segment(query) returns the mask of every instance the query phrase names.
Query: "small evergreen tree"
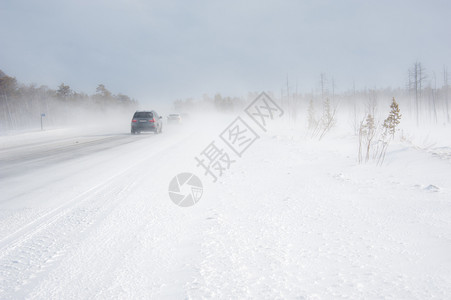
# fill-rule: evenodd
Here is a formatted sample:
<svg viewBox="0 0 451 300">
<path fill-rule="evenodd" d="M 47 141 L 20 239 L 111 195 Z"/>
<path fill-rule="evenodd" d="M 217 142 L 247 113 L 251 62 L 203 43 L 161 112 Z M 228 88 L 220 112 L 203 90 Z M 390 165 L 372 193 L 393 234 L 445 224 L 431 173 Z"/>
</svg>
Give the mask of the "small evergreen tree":
<svg viewBox="0 0 451 300">
<path fill-rule="evenodd" d="M 323 114 L 320 123 L 322 130 L 321 134 L 320 135 L 319 140 L 321 140 L 328 131 L 334 126 L 336 122 L 335 117 L 336 109 L 335 107 L 332 111 L 329 99 L 328 98 L 324 101 L 323 106 Z"/>
<path fill-rule="evenodd" d="M 374 117 L 370 114 L 369 113 L 366 119 L 366 123 L 364 125 L 363 132 L 366 142 L 366 154 L 365 161 L 368 162 L 370 155 L 371 146 L 376 133 L 376 129 L 374 119 Z"/>
<path fill-rule="evenodd" d="M 18 84 L 16 79 L 12 77 L 6 76 L 2 76 L 0 79 L 0 95 L 5 96 L 3 97 L 10 96 L 11 96 L 16 93 L 16 92 L 18 88 Z"/>
<path fill-rule="evenodd" d="M 379 152 L 377 156 L 377 164 L 380 165 L 384 162 L 386 151 L 390 142 L 390 139 L 394 139 L 394 136 L 397 130 L 397 127 L 400 122 L 402 115 L 400 114 L 400 110 L 398 104 L 393 96 L 392 102 L 390 106 L 391 110 L 388 117 L 384 120 L 383 127 L 383 131 L 379 141 L 380 147 Z"/>
<path fill-rule="evenodd" d="M 56 93 L 57 97 L 61 98 L 59 99 L 64 99 L 70 97 L 73 93 L 70 87 L 71 86 L 66 85 L 63 83 L 61 83 L 58 87 L 58 89 Z"/>
<path fill-rule="evenodd" d="M 391 109 L 389 115 L 384 121 L 383 128 L 384 126 L 384 131 L 391 135 L 392 138 L 394 138 L 394 135 L 397 129 L 397 126 L 400 122 L 402 115 L 400 114 L 400 110 L 398 104 L 393 96 L 392 104 L 390 105 Z"/>
<path fill-rule="evenodd" d="M 373 145 L 373 140 L 376 135 L 376 131 L 377 127 L 376 127 L 374 118 L 370 112 L 365 119 L 360 122 L 359 133 L 359 146 L 358 159 L 359 163 L 363 163 L 363 147 L 367 148 L 366 149 L 365 162 L 369 162 L 371 149 Z"/>
<path fill-rule="evenodd" d="M 99 97 L 107 99 L 112 97 L 112 93 L 107 89 L 106 88 L 104 84 L 99 84 L 96 89 L 96 96 Z"/>
</svg>

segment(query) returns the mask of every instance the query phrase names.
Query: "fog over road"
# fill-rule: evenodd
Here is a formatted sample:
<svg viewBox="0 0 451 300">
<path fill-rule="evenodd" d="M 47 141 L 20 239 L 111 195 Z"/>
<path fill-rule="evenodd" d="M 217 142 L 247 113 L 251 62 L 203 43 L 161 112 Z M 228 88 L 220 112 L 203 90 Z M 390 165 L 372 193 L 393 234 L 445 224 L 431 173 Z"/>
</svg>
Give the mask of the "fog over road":
<svg viewBox="0 0 451 300">
<path fill-rule="evenodd" d="M 45 132 L 26 133 L 22 135 L 1 137 L 3 142 L 0 149 L 0 207 L 2 208 L 0 218 L 0 276 L 2 280 L 0 287 L 0 295 L 10 297 L 19 295 L 26 296 L 34 285 L 30 283 L 30 279 L 40 272 L 67 247 L 67 243 L 77 243 L 83 239 L 83 231 L 92 228 L 93 223 L 103 222 L 113 212 L 119 210 L 122 214 L 126 213 L 123 206 L 132 207 L 134 212 L 124 220 L 124 225 L 139 219 L 146 224 L 152 214 L 143 207 L 151 208 L 149 204 L 159 199 L 165 208 L 178 209 L 167 197 L 167 188 L 170 178 L 180 172 L 185 160 L 184 153 L 193 140 L 189 129 L 185 128 L 167 126 L 163 134 L 157 135 L 150 133 L 132 135 L 126 131 L 102 130 L 56 130 Z M 139 213 L 135 209 L 150 213 L 138 219 Z M 147 190 L 133 189 L 136 184 Z M 136 231 L 127 231 L 127 236 L 134 235 Z M 159 190 L 159 197 L 154 197 L 155 189 Z M 136 190 L 135 198 L 131 196 L 132 190 Z M 117 229 L 110 228 L 111 232 L 121 232 Z M 15 292 L 20 287 L 21 295 Z M 181 162 L 176 165 L 177 157 Z M 43 239 L 49 241 L 43 244 Z"/>
<path fill-rule="evenodd" d="M 137 135 L 131 135 L 126 128 L 122 131 L 115 128 L 111 130 L 93 128 L 73 130 L 56 130 L 45 132 L 26 133 L 18 136 L 2 137 L 3 142 L 0 148 L 0 190 L 2 194 L 0 202 L 12 202 L 16 205 L 20 205 L 22 200 L 28 203 L 36 196 L 32 194 L 37 190 L 46 191 L 48 186 L 55 187 L 55 182 L 66 182 L 63 187 L 72 186 L 71 190 L 76 189 L 78 185 L 82 185 L 93 180 L 103 178 L 104 169 L 110 170 L 107 175 L 112 175 L 116 172 L 120 172 L 140 162 L 149 160 L 152 165 L 159 162 L 151 162 L 153 156 L 190 135 L 188 129 L 168 126 L 163 134 L 144 133 Z M 67 190 L 60 190 L 58 196 L 62 197 Z M 55 192 L 54 187 L 47 192 Z"/>
<path fill-rule="evenodd" d="M 5 148 L 0 151 L 0 163 L 2 167 L 0 171 L 0 178 L 6 179 L 32 171 L 48 167 L 54 164 L 59 163 L 89 155 L 102 151 L 120 146 L 128 143 L 135 142 L 143 138 L 150 138 L 146 136 L 141 137 L 123 133 L 115 134 L 83 135 L 58 139 L 49 141 L 26 143 Z"/>
<path fill-rule="evenodd" d="M 309 139 L 281 124 L 265 133 L 240 157 L 234 156 L 230 167 L 214 184 L 194 160 L 214 139 L 220 145 L 218 136 L 236 116 L 214 116 L 203 125 L 190 122 L 181 126 L 166 126 L 162 135 L 148 134 L 130 135 L 128 126 L 107 128 L 64 129 L 0 136 L 0 298 L 76 299 L 147 298 L 250 298 L 263 299 L 286 298 L 333 298 L 345 296 L 351 298 L 447 298 L 451 293 L 450 256 L 451 208 L 449 179 L 451 175 L 448 160 L 400 143 L 391 146 L 384 167 L 355 164 L 356 137 L 336 133 L 319 142 Z M 202 200 L 186 209 L 175 205 L 168 196 L 169 182 L 180 172 L 194 172 L 203 182 Z"/>
</svg>

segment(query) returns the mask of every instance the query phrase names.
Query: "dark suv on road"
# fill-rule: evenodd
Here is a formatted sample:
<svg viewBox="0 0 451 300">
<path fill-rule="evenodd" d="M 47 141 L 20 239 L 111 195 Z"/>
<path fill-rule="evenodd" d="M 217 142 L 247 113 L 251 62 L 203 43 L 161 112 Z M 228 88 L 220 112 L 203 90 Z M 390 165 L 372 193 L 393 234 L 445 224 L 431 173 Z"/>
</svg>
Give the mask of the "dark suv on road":
<svg viewBox="0 0 451 300">
<path fill-rule="evenodd" d="M 158 115 L 155 111 L 136 111 L 132 119 L 131 124 L 131 134 L 139 133 L 145 131 L 149 131 L 153 132 L 157 134 L 162 132 L 162 117 Z"/>
</svg>

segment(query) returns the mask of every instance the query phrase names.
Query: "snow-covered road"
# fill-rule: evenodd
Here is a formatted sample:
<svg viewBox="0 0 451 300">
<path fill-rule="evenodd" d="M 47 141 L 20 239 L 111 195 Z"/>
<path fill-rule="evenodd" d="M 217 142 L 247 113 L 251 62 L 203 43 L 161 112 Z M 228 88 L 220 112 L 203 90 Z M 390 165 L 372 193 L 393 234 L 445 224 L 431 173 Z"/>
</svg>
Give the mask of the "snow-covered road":
<svg viewBox="0 0 451 300">
<path fill-rule="evenodd" d="M 33 139 L 29 143 L 25 137 L 16 142 L 7 136 L 0 153 L 2 167 L 0 188 L 1 200 L 0 271 L 2 282 L 0 286 L 2 297 L 13 298 L 27 296 L 42 278 L 43 272 L 56 267 L 66 252 L 77 251 L 79 243 L 89 236 L 88 232 L 97 231 L 112 218 L 108 228 L 109 233 L 102 232 L 103 237 L 96 235 L 97 241 L 91 247 L 104 250 L 113 240 L 117 244 L 112 250 L 116 256 L 120 253 L 119 249 L 129 249 L 130 243 L 126 242 L 140 232 L 134 225 L 141 227 L 143 222 L 148 223 L 156 222 L 160 225 L 167 223 L 153 217 L 156 212 L 149 210 L 159 202 L 171 210 L 179 209 L 169 201 L 167 194 L 168 176 L 172 175 L 166 169 L 179 154 L 183 155 L 179 148 L 190 144 L 188 140 L 190 133 L 177 133 L 177 129 L 161 135 L 145 134 L 132 136 L 128 134 L 83 134 L 64 131 L 31 135 Z M 157 236 L 166 235 L 166 231 L 161 228 Z M 157 187 L 161 189 L 158 196 L 154 195 Z M 93 269 L 92 276 L 100 271 Z M 107 255 L 99 252 L 99 258 Z M 100 264 L 105 266 L 105 261 L 99 260 Z M 95 265 L 95 258 L 89 265 Z M 171 214 L 164 214 L 165 219 Z M 121 264 L 119 259 L 114 263 Z"/>
<path fill-rule="evenodd" d="M 214 184 L 195 167 L 194 157 L 220 132 L 222 125 L 202 132 L 188 128 L 168 128 L 163 135 L 144 134 L 135 137 L 121 132 L 95 132 L 85 133 L 61 131 L 28 134 L 26 139 L 19 137 L 1 137 L 0 158 L 0 298 L 76 299 L 110 298 L 252 298 L 263 299 L 286 298 L 308 299 L 325 298 L 381 298 L 404 299 L 449 298 L 451 294 L 451 162 L 401 144 L 392 145 L 385 167 L 355 164 L 355 138 L 331 137 L 321 143 L 306 139 L 295 132 L 267 133 Z M 190 208 L 180 208 L 169 200 L 167 188 L 172 177 L 183 170 L 197 172 L 204 183 L 204 194 L 200 202 Z"/>
</svg>

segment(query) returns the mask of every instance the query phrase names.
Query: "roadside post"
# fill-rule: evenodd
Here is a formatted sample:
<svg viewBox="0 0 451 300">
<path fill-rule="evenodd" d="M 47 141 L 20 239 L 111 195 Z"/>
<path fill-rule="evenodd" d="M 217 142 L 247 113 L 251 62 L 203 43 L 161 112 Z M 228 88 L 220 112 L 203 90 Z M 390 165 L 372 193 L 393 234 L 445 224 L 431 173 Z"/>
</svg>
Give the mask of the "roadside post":
<svg viewBox="0 0 451 300">
<path fill-rule="evenodd" d="M 46 113 L 41 113 L 41 131 L 43 131 L 43 117 L 47 116 L 44 114 Z"/>
</svg>

